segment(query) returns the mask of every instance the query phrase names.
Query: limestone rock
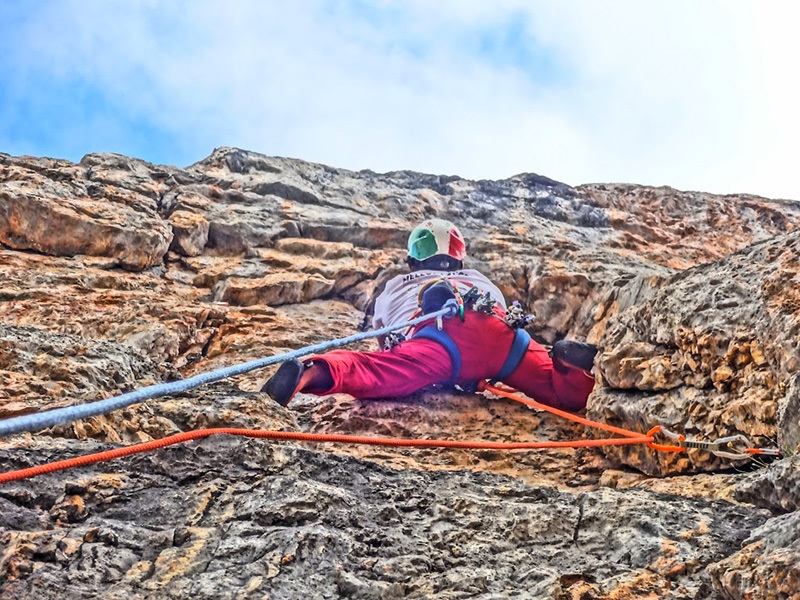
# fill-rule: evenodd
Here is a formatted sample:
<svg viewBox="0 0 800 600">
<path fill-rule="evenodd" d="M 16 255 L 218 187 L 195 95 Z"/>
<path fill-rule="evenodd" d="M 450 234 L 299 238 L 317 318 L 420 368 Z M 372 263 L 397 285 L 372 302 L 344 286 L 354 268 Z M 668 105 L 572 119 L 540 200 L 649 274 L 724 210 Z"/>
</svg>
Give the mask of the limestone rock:
<svg viewBox="0 0 800 600">
<path fill-rule="evenodd" d="M 209 225 L 208 221 L 201 215 L 187 211 L 178 210 L 172 213 L 169 220 L 172 226 L 173 234 L 173 238 L 170 249 L 184 256 L 198 256 L 202 253 L 208 241 Z"/>
<path fill-rule="evenodd" d="M 599 598 L 613 593 L 634 597 L 666 589 L 684 597 L 708 596 L 711 580 L 698 574 L 715 558 L 729 555 L 766 516 L 753 508 L 666 496 L 644 491 L 600 490 L 579 495 L 529 486 L 513 478 L 463 471 L 397 471 L 360 460 L 263 441 L 220 438 L 166 448 L 157 454 L 117 460 L 111 473 L 96 465 L 79 473 L 57 473 L 38 483 L 23 482 L 4 488 L 0 528 L 2 592 L 10 597 L 56 598 L 95 594 L 133 598 L 155 596 L 208 598 L 230 596 L 242 591 L 277 598 L 357 596 L 362 597 L 493 597 L 510 594 L 541 598 L 580 593 Z M 39 446 L 0 449 L 0 461 L 17 466 L 29 463 Z M 68 456 L 80 451 L 75 444 L 60 443 L 59 454 Z"/>
<path fill-rule="evenodd" d="M 792 451 L 800 426 L 787 415 L 780 431 L 777 427 L 779 405 L 783 404 L 783 415 L 796 414 L 796 394 L 785 395 L 786 385 L 798 370 L 800 315 L 792 301 L 800 273 L 800 233 L 795 232 L 754 245 L 717 262 L 687 269 L 667 280 L 648 299 L 611 319 L 599 344 L 605 349 L 596 362 L 606 386 L 594 396 L 589 413 L 594 416 L 645 431 L 657 423 L 671 430 L 709 440 L 736 434 L 746 434 L 756 446 L 769 446 L 777 437 L 783 448 Z M 722 464 L 703 452 L 676 456 L 658 455 L 643 463 L 640 450 L 621 448 L 612 452 L 621 460 L 652 473 L 674 472 L 706 464 L 711 469 Z"/>
<path fill-rule="evenodd" d="M 294 274 L 272 274 L 256 279 L 250 279 L 230 278 L 225 280 L 224 284 L 216 293 L 217 298 L 228 303 L 241 306 L 258 305 L 278 306 L 284 304 L 292 304 L 303 303 L 326 296 L 333 288 L 333 282 L 322 277 L 314 275 Z"/>
<path fill-rule="evenodd" d="M 785 397 L 781 405 L 778 418 L 778 423 L 782 446 L 790 455 L 800 452 L 800 373 L 789 378 L 788 381 L 780 382 L 779 384 L 785 392 Z"/>
<path fill-rule="evenodd" d="M 164 369 L 129 346 L 110 342 L 101 342 L 75 336 L 50 334 L 39 329 L 0 324 L 0 375 L 4 383 L 0 391 L 0 417 L 4 418 L 53 408 L 69 400 L 94 400 L 102 396 L 160 382 L 165 374 Z"/>
<path fill-rule="evenodd" d="M 736 487 L 735 496 L 737 500 L 765 508 L 777 513 L 790 512 L 800 510 L 800 456 L 794 455 L 757 472 L 740 481 Z"/>
<path fill-rule="evenodd" d="M 466 265 L 492 276 L 508 300 L 519 300 L 539 317 L 528 331 L 544 343 L 571 336 L 599 343 L 598 384 L 590 403 L 590 417 L 645 432 L 656 423 L 703 440 L 742 431 L 757 445 L 781 445 L 789 455 L 800 442 L 800 380 L 798 376 L 798 203 L 617 184 L 572 187 L 532 173 L 494 182 L 400 171 L 378 175 L 222 147 L 201 162 L 182 169 L 112 154 L 87 155 L 80 163 L 0 154 L 0 412 L 6 417 L 105 397 L 177 377 L 185 377 L 349 335 L 367 321 L 370 301 L 388 279 L 404 271 L 405 236 L 422 218 L 437 216 L 457 221 L 469 243 Z M 254 440 L 214 438 L 0 486 L 0 595 L 12 597 L 343 597 L 664 597 L 693 598 L 781 593 L 800 554 L 790 534 L 797 508 L 796 460 L 781 461 L 750 475 L 741 471 L 759 463 L 732 463 L 698 450 L 666 456 L 641 445 L 615 450 L 564 448 L 532 452 L 327 445 L 306 448 Z M 98 417 L 0 441 L 2 471 L 208 427 L 298 430 L 320 433 L 506 441 L 563 441 L 591 437 L 588 428 L 505 399 L 433 389 L 398 399 L 356 400 L 345 395 L 298 395 L 287 411 L 259 392 L 272 367 Z M 359 351 L 377 348 L 372 340 L 351 346 Z"/>
<path fill-rule="evenodd" d="M 7 418 L 113 396 L 178 377 L 177 373 L 166 365 L 157 364 L 129 345 L 89 340 L 76 336 L 52 334 L 37 329 L 0 325 L 0 381 L 4 382 L 0 395 L 0 418 Z M 135 405 L 127 409 L 50 428 L 50 435 L 82 439 L 137 442 L 174 434 L 187 427 L 194 429 L 207 427 L 228 426 L 246 428 L 284 426 L 291 421 L 286 414 L 260 394 L 245 394 L 237 387 L 221 381 L 215 385 L 162 401 Z"/>
<path fill-rule="evenodd" d="M 740 551 L 710 567 L 710 572 L 716 588 L 728 597 L 743 598 L 750 596 L 772 598 L 780 597 L 791 598 L 797 595 L 800 585 L 800 536 L 798 532 L 800 524 L 800 458 L 795 456 L 760 471 L 739 482 L 736 491 L 736 498 L 784 514 L 768 520 L 759 528 L 751 533 Z"/>
<path fill-rule="evenodd" d="M 744 541 L 744 549 L 711 566 L 709 570 L 715 588 L 727 598 L 796 598 L 800 589 L 800 511 L 772 519 L 752 533 L 748 539 Z"/>
<path fill-rule="evenodd" d="M 14 249 L 31 250 L 61 256 L 85 254 L 115 258 L 123 268 L 134 270 L 147 269 L 160 262 L 171 241 L 171 230 L 155 212 L 155 203 L 133 192 L 125 190 L 105 189 L 102 184 L 91 180 L 75 166 L 65 162 L 52 164 L 42 162 L 0 166 L 0 242 Z M 51 173 L 58 173 L 58 177 L 48 178 Z"/>
<path fill-rule="evenodd" d="M 742 247 L 774 235 L 794 231 L 800 217 L 800 201 L 794 200 L 773 201 L 751 195 L 718 195 L 700 192 L 684 192 L 665 186 L 659 188 L 626 184 L 591 184 L 578 186 L 577 190 L 609 213 L 609 225 L 623 234 L 621 241 L 625 247 L 651 258 L 662 264 L 681 269 L 703 262 L 708 262 L 726 257 Z"/>
</svg>

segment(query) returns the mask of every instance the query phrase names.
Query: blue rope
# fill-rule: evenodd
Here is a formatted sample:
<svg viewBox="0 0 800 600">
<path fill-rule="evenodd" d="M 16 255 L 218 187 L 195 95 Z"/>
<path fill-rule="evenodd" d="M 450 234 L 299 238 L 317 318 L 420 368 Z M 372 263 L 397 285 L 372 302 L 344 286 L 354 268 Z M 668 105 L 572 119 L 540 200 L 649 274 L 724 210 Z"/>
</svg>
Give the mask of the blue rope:
<svg viewBox="0 0 800 600">
<path fill-rule="evenodd" d="M 281 362 L 320 352 L 391 332 L 441 317 L 454 317 L 458 308 L 448 304 L 441 310 L 412 319 L 407 322 L 322 343 L 305 347 L 286 353 L 256 360 L 197 375 L 184 380 L 152 385 L 133 392 L 100 401 L 16 417 L 0 421 L 0 437 L 28 431 L 36 431 L 60 424 L 103 414 L 154 398 L 181 393 L 200 386 Z"/>
</svg>

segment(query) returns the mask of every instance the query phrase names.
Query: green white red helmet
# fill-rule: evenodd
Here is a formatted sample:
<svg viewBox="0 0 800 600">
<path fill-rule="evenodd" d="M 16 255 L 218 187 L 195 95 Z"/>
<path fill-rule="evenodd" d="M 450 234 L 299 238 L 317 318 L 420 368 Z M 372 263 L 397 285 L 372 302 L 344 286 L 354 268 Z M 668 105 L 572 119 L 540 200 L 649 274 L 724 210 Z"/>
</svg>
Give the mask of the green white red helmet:
<svg viewBox="0 0 800 600">
<path fill-rule="evenodd" d="M 457 227 L 451 221 L 436 218 L 426 220 L 412 231 L 408 240 L 408 256 L 417 260 L 422 261 L 436 255 L 446 255 L 460 261 L 466 256 L 466 247 L 464 239 Z"/>
</svg>

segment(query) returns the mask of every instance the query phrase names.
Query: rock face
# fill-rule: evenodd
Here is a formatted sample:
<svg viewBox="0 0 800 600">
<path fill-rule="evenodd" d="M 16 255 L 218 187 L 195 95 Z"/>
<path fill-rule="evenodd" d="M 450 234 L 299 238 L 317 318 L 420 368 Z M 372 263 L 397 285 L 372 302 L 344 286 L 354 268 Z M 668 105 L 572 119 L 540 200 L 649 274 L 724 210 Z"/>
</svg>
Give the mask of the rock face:
<svg viewBox="0 0 800 600">
<path fill-rule="evenodd" d="M 171 241 L 171 227 L 158 215 L 154 184 L 151 190 L 109 187 L 100 164 L 88 159 L 83 161 L 87 168 L 49 160 L 30 161 L 24 160 L 15 161 L 3 160 L 0 169 L 0 242 L 14 249 L 35 251 L 61 256 L 84 254 L 114 258 L 124 268 L 138 271 L 151 267 L 160 262 Z M 122 169 L 129 166 L 121 160 L 114 160 L 113 165 Z"/>
<path fill-rule="evenodd" d="M 207 220 L 201 215 L 187 211 L 177 210 L 170 215 L 170 222 L 172 226 L 174 236 L 170 249 L 184 256 L 197 256 L 201 254 L 208 242 L 209 224 Z"/>
<path fill-rule="evenodd" d="M 622 184 L 592 184 L 580 186 L 576 189 L 608 213 L 609 226 L 623 233 L 624 246 L 656 262 L 680 269 L 726 257 L 742 247 L 743 243 L 748 245 L 782 231 L 793 231 L 797 226 L 797 202 L 766 202 L 761 198 L 750 195 L 718 195 L 694 192 L 681 192 L 668 187 L 656 188 Z"/>
<path fill-rule="evenodd" d="M 798 567 L 798 555 L 800 551 L 800 515 L 798 501 L 800 497 L 800 460 L 795 456 L 768 470 L 746 479 L 739 484 L 736 490 L 736 499 L 768 508 L 782 516 L 772 519 L 756 530 L 744 541 L 742 550 L 713 566 L 710 572 L 717 588 L 724 591 L 729 597 L 740 598 L 755 594 L 767 597 L 795 597 L 800 589 L 800 571 Z"/>
<path fill-rule="evenodd" d="M 578 495 L 549 488 L 528 486 L 514 478 L 463 471 L 395 470 L 335 454 L 232 440 L 209 440 L 193 447 L 182 446 L 115 464 L 114 474 L 91 470 L 80 476 L 50 477 L 48 494 L 32 481 L 5 492 L 0 525 L 5 529 L 2 542 L 12 555 L 3 564 L 8 589 L 17 597 L 60 598 L 89 596 L 101 589 L 108 597 L 142 598 L 154 596 L 206 598 L 244 596 L 340 598 L 500 597 L 504 594 L 528 597 L 599 597 L 615 591 L 635 596 L 669 589 L 677 598 L 710 593 L 710 578 L 700 575 L 709 563 L 737 551 L 744 532 L 761 525 L 766 514 L 744 506 L 665 496 L 641 490 L 618 491 L 604 488 Z M 3 461 L 26 463 L 38 452 L 16 448 L 3 450 Z M 76 446 L 59 444 L 60 455 L 74 454 Z M 198 460 L 208 467 L 198 471 Z"/>
<path fill-rule="evenodd" d="M 800 277 L 800 231 L 755 244 L 718 261 L 687 269 L 669 278 L 649 299 L 612 319 L 600 344 L 605 350 L 597 363 L 607 386 L 597 394 L 591 412 L 597 418 L 626 423 L 637 422 L 640 429 L 656 421 L 672 430 L 712 438 L 745 433 L 759 446 L 768 445 L 775 437 L 786 452 L 795 452 L 800 438 L 800 424 L 796 418 L 798 400 L 794 386 L 787 395 L 787 384 L 794 382 L 800 365 L 800 304 L 796 296 Z M 639 451 L 637 459 L 622 459 L 652 473 L 683 471 L 695 460 L 707 465 L 709 457 L 692 453 L 688 455 L 650 454 L 654 462 L 645 468 L 646 459 Z M 776 417 L 781 400 L 784 406 L 782 427 L 776 428 Z M 631 402 L 631 392 L 637 393 L 637 402 Z"/>
<path fill-rule="evenodd" d="M 355 172 L 223 147 L 197 164 L 181 170 L 116 155 L 89 155 L 79 163 L 0 155 L 0 419 L 88 401 L 345 336 L 359 329 L 376 289 L 402 270 L 406 233 L 425 216 L 449 217 L 460 225 L 469 243 L 467 265 L 489 274 L 510 300 L 518 299 L 539 317 L 528 331 L 545 344 L 569 336 L 600 344 L 589 417 L 642 432 L 657 424 L 700 441 L 742 433 L 756 446 L 779 447 L 790 457 L 800 446 L 799 322 L 800 203 L 615 184 L 572 187 L 532 173 L 494 182 L 407 172 Z M 797 532 L 800 470 L 796 457 L 767 464 L 721 459 L 702 449 L 667 455 L 642 446 L 514 452 L 332 446 L 214 437 L 123 459 L 0 485 L 0 588 L 4 597 L 215 598 L 402 598 L 790 597 L 796 593 L 800 559 Z M 37 433 L 0 439 L 0 472 L 206 427 L 277 429 L 374 436 L 507 441 L 567 440 L 599 433 L 501 398 L 436 390 L 384 401 L 301 395 L 285 410 L 258 392 L 270 369 Z M 370 340 L 353 348 L 376 349 Z"/>
</svg>

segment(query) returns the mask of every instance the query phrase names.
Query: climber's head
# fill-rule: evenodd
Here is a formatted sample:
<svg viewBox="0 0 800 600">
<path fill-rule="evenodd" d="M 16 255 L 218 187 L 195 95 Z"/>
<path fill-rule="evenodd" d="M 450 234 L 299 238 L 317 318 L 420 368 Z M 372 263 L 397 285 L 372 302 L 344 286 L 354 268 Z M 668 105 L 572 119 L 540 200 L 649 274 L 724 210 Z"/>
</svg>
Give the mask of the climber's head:
<svg viewBox="0 0 800 600">
<path fill-rule="evenodd" d="M 432 270 L 451 271 L 461 269 L 463 265 L 463 259 L 466 255 L 466 248 L 464 238 L 456 226 L 450 221 L 435 218 L 426 220 L 412 231 L 408 239 L 408 251 L 407 262 L 412 270 Z"/>
</svg>

